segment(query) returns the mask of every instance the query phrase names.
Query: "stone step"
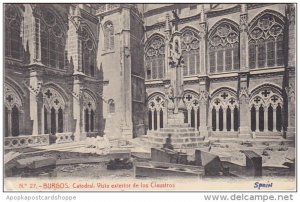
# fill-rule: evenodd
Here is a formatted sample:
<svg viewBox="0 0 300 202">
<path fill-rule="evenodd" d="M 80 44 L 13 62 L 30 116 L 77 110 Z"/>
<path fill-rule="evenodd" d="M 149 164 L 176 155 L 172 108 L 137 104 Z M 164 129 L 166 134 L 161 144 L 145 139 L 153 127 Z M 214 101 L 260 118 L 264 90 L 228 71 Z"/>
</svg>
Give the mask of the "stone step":
<svg viewBox="0 0 300 202">
<path fill-rule="evenodd" d="M 189 132 L 196 131 L 196 129 L 194 128 L 176 128 L 166 127 L 168 128 L 163 128 L 159 129 L 159 131 L 166 132 Z"/>
<path fill-rule="evenodd" d="M 207 143 L 203 141 L 199 142 L 187 143 L 173 143 L 172 141 L 172 144 L 175 150 L 176 149 L 191 149 L 195 148 L 204 147 L 204 145 Z M 149 141 L 148 144 L 151 148 L 152 147 L 162 148 L 164 143 L 160 143 L 154 142 Z"/>
<path fill-rule="evenodd" d="M 204 137 L 189 137 L 187 138 L 172 138 L 172 144 L 175 143 L 181 143 L 196 142 L 200 142 L 204 140 Z M 151 141 L 160 143 L 164 143 L 166 142 L 166 138 L 160 137 L 149 137 L 148 140 Z"/>
<path fill-rule="evenodd" d="M 188 132 L 190 133 L 173 133 L 171 134 L 171 138 L 175 138 L 188 137 L 195 137 L 200 136 L 200 133 L 198 132 L 193 132 L 195 133 Z M 155 132 L 157 133 L 152 133 L 148 134 L 148 136 L 157 137 L 166 137 L 164 138 L 169 137 L 167 136 L 171 133 L 163 133 Z"/>
</svg>

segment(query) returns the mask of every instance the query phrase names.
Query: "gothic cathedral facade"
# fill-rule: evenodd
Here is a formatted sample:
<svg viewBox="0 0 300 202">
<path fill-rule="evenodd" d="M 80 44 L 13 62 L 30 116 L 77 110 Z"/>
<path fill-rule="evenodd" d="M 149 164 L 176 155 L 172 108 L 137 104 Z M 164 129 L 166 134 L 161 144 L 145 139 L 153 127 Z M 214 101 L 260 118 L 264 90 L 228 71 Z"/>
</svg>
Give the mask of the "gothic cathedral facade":
<svg viewBox="0 0 300 202">
<path fill-rule="evenodd" d="M 5 67 L 4 96 L 5 147 L 10 148 L 32 145 L 78 141 L 90 136 L 107 134 L 110 139 L 124 138 L 128 139 L 147 134 L 164 127 L 167 122 L 167 87 L 170 83 L 170 78 L 166 34 L 177 19 L 183 63 L 184 105 L 184 121 L 204 135 L 234 137 L 253 135 L 259 136 L 280 136 L 292 139 L 295 135 L 295 6 L 291 4 L 5 4 Z M 178 19 L 172 18 L 172 11 L 176 12 Z"/>
</svg>

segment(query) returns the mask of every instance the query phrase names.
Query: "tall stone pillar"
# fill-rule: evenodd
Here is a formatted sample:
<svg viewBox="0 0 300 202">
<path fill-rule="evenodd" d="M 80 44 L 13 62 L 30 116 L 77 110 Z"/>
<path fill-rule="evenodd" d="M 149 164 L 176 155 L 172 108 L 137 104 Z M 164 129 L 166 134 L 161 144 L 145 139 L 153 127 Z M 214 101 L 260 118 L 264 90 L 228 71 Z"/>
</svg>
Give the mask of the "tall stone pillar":
<svg viewBox="0 0 300 202">
<path fill-rule="evenodd" d="M 131 70 L 130 37 L 130 7 L 123 7 L 121 17 L 122 28 L 120 36 L 121 38 L 121 69 L 122 75 L 121 79 L 122 85 L 121 84 L 122 101 L 121 99 L 122 105 L 121 103 L 122 111 L 122 118 L 121 129 L 123 138 L 128 139 L 132 139 L 133 128 L 132 123 L 132 101 L 131 74 Z"/>
<path fill-rule="evenodd" d="M 36 66 L 32 66 L 30 69 L 30 74 L 29 85 L 27 86 L 30 92 L 29 98 L 30 100 L 30 118 L 32 122 L 32 134 L 35 135 L 41 134 L 41 129 L 42 125 L 41 122 L 41 118 L 42 100 L 42 96 L 40 93 L 42 82 L 39 75 L 40 73 L 40 69 L 41 67 Z"/>
<path fill-rule="evenodd" d="M 204 5 L 201 5 L 200 20 L 200 24 L 199 22 L 200 27 L 199 32 L 199 38 L 200 36 L 199 43 L 200 43 L 199 45 L 200 63 L 200 73 L 201 75 L 205 75 L 207 74 L 206 65 L 206 50 L 207 32 L 207 24 L 205 15 L 204 10 Z"/>
<path fill-rule="evenodd" d="M 239 118 L 240 122 L 239 131 L 239 136 L 242 137 L 250 137 L 250 126 L 251 122 L 250 117 L 249 98 L 248 87 L 248 74 L 246 73 L 241 73 L 240 76 L 239 83 L 240 81 L 239 98 Z"/>
<path fill-rule="evenodd" d="M 245 71 L 245 70 L 248 71 L 248 32 L 248 17 L 247 8 L 247 4 L 243 4 L 241 5 L 240 24 L 240 70 Z"/>
<path fill-rule="evenodd" d="M 83 132 L 84 132 L 84 126 L 83 122 L 84 118 L 83 107 L 83 102 L 82 93 L 83 95 L 82 88 L 82 83 L 79 75 L 73 75 L 74 80 L 73 87 L 73 115 L 75 122 L 75 129 L 74 133 L 75 141 L 77 141 L 82 140 L 86 138 Z"/>
<path fill-rule="evenodd" d="M 199 80 L 199 102 L 199 124 L 200 122 L 199 129 L 200 135 L 207 136 L 208 136 L 208 118 L 210 117 L 209 114 L 209 94 L 207 89 L 208 83 L 208 77 L 201 77 Z"/>
<path fill-rule="evenodd" d="M 288 41 L 287 42 L 288 54 L 286 81 L 285 91 L 286 95 L 286 100 L 283 107 L 285 119 L 284 125 L 283 129 L 287 131 L 285 131 L 285 138 L 295 140 L 295 131 L 296 133 L 295 126 L 295 118 L 296 112 L 295 103 L 296 105 L 295 98 L 295 81 L 296 51 L 295 18 L 295 4 L 288 4 L 286 10 L 286 14 L 288 21 L 288 38 L 287 36 Z"/>
<path fill-rule="evenodd" d="M 248 22 L 247 4 L 242 4 L 241 6 L 240 23 L 240 72 L 241 70 L 240 76 L 239 83 L 240 81 L 239 98 L 239 118 L 240 122 L 239 131 L 239 136 L 244 137 L 250 137 L 250 125 L 251 125 L 249 104 L 248 83 L 248 73 L 249 69 L 248 62 L 248 33 L 247 35 L 248 29 Z"/>
</svg>

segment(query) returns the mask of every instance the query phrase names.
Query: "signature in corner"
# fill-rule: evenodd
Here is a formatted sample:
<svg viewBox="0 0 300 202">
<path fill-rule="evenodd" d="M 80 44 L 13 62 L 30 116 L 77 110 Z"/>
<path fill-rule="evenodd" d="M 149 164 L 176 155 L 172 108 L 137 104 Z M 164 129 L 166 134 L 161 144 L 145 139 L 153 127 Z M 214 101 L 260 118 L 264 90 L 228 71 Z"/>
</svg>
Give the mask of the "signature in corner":
<svg viewBox="0 0 300 202">
<path fill-rule="evenodd" d="M 258 189 L 265 188 L 272 188 L 273 187 L 273 183 L 268 181 L 268 182 L 265 183 L 257 182 L 254 183 L 254 188 Z"/>
</svg>

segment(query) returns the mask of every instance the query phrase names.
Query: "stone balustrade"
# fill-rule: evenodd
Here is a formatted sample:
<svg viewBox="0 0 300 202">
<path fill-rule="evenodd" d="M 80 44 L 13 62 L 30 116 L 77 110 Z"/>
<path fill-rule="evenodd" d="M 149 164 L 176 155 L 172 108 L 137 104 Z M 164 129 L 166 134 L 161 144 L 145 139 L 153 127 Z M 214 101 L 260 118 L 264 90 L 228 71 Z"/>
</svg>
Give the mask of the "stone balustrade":
<svg viewBox="0 0 300 202">
<path fill-rule="evenodd" d="M 49 145 L 49 134 L 44 134 L 40 135 L 24 135 L 13 137 L 5 137 L 4 148 L 7 149 L 23 148 L 28 147 L 32 147 L 45 145 Z"/>
<path fill-rule="evenodd" d="M 66 143 L 73 142 L 74 140 L 74 136 L 72 132 L 65 132 L 63 133 L 56 133 L 55 135 L 57 139 L 56 138 L 56 143 L 58 144 L 62 143 Z"/>
</svg>

